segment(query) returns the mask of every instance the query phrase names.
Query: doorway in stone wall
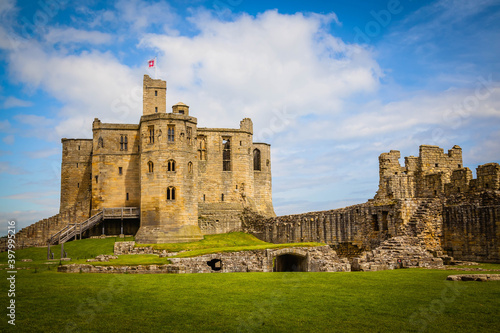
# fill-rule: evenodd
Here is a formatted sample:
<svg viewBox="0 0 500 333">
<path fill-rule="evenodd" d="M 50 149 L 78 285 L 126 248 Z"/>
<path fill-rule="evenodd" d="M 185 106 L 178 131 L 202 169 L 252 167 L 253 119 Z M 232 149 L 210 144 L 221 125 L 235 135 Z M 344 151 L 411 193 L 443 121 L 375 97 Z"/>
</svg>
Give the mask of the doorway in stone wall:
<svg viewBox="0 0 500 333">
<path fill-rule="evenodd" d="M 289 254 L 282 254 L 275 257 L 274 270 L 276 272 L 307 272 L 307 261 L 306 257 L 301 255 L 293 254 L 287 253 Z"/>
</svg>

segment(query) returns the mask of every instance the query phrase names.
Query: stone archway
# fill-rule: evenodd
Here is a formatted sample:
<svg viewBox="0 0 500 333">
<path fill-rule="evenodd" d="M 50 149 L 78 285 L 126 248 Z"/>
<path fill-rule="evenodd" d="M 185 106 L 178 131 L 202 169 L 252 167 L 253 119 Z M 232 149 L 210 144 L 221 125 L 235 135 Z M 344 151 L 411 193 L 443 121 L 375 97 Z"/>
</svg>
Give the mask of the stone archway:
<svg viewBox="0 0 500 333">
<path fill-rule="evenodd" d="M 307 258 L 304 256 L 293 254 L 287 253 L 289 254 L 282 254 L 275 257 L 275 261 L 274 272 L 307 272 Z"/>
<path fill-rule="evenodd" d="M 285 248 L 275 251 L 273 254 L 274 258 L 274 262 L 273 271 L 278 272 L 308 272 L 308 267 L 307 252 L 299 249 L 293 248 Z"/>
</svg>

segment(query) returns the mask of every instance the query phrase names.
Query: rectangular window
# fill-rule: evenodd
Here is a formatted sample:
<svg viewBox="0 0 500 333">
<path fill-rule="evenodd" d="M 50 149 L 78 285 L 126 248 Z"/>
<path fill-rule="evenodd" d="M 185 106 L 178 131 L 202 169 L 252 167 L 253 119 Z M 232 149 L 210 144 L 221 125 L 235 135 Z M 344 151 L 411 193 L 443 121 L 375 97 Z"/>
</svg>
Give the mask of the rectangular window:
<svg viewBox="0 0 500 333">
<path fill-rule="evenodd" d="M 119 175 L 122 175 L 122 167 L 117 168 L 119 169 Z"/>
<path fill-rule="evenodd" d="M 129 193 L 126 193 L 126 199 L 128 202 L 129 198 Z"/>
<path fill-rule="evenodd" d="M 120 138 L 120 149 L 121 151 L 128 150 L 128 139 L 127 135 L 121 135 Z"/>
<path fill-rule="evenodd" d="M 158 107 L 155 107 L 155 113 L 159 112 L 158 111 Z"/>
<path fill-rule="evenodd" d="M 154 126 L 148 126 L 149 138 L 149 143 L 154 143 Z"/>
<path fill-rule="evenodd" d="M 78 168 L 79 167 L 79 163 L 76 163 L 76 167 Z"/>
<path fill-rule="evenodd" d="M 168 138 L 168 142 L 174 142 L 175 140 L 175 126 L 173 125 L 168 125 L 168 131 L 167 129 Z"/>
<path fill-rule="evenodd" d="M 155 96 L 158 96 L 158 92 L 159 91 L 155 90 Z"/>
<path fill-rule="evenodd" d="M 186 129 L 187 135 L 186 133 L 187 139 L 188 144 L 191 144 L 192 133 L 192 129 L 191 127 L 187 127 Z"/>
<path fill-rule="evenodd" d="M 223 171 L 231 171 L 231 151 L 230 138 L 228 137 L 224 137 L 222 138 L 223 152 L 222 156 L 223 164 Z"/>
</svg>

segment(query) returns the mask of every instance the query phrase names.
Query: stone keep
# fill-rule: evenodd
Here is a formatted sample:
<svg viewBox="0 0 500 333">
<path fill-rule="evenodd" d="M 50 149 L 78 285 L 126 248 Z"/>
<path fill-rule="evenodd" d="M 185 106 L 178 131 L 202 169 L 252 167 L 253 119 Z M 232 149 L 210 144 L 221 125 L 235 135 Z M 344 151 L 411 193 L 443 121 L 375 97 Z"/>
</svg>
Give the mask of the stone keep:
<svg viewBox="0 0 500 333">
<path fill-rule="evenodd" d="M 140 227 L 136 236 L 137 243 L 183 242 L 201 239 L 203 234 L 227 232 L 242 229 L 239 214 L 246 207 L 268 217 L 275 216 L 272 204 L 271 183 L 270 146 L 264 143 L 253 143 L 253 122 L 247 118 L 241 120 L 239 129 L 211 128 L 197 128 L 197 118 L 191 116 L 187 105 L 180 103 L 173 106 L 171 114 L 166 112 L 166 82 L 145 76 L 143 83 L 143 114 L 138 124 L 120 124 L 102 123 L 97 117 L 93 123 L 93 139 L 62 139 L 63 153 L 61 177 L 61 211 L 77 207 L 81 221 L 105 208 L 140 207 Z"/>
</svg>

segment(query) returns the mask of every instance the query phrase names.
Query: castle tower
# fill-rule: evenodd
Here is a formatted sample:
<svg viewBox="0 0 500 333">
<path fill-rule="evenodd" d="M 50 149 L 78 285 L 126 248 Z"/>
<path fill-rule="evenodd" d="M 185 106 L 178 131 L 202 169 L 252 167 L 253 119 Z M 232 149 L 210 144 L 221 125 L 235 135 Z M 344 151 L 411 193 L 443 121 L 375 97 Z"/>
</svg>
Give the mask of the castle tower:
<svg viewBox="0 0 500 333">
<path fill-rule="evenodd" d="M 203 238 L 198 224 L 197 185 L 197 173 L 198 167 L 196 138 L 197 134 L 197 119 L 189 115 L 189 107 L 182 103 L 174 104 L 172 113 L 165 113 L 166 87 L 166 81 L 152 80 L 148 76 L 144 76 L 144 90 L 143 113 L 140 124 L 140 156 L 141 225 L 136 237 L 137 243 L 161 243 L 194 241 Z"/>
</svg>

